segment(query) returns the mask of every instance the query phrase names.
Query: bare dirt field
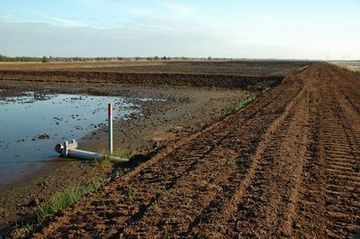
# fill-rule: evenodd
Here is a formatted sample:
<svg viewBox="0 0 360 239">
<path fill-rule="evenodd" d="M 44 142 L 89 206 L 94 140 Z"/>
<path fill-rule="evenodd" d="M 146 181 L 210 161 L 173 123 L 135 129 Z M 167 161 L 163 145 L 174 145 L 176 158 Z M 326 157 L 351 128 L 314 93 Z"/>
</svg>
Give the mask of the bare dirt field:
<svg viewBox="0 0 360 239">
<path fill-rule="evenodd" d="M 360 223 L 360 75 L 322 62 L 296 72 L 288 73 L 279 85 L 259 96 L 247 107 L 209 124 L 201 130 L 179 136 L 147 161 L 132 168 L 123 175 L 112 180 L 96 192 L 92 193 L 73 207 L 63 211 L 38 228 L 33 237 L 38 238 L 252 238 L 350 238 L 359 233 Z"/>
<path fill-rule="evenodd" d="M 4 70 L 39 71 L 90 71 L 94 72 L 143 73 L 195 73 L 222 74 L 255 75 L 283 75 L 304 66 L 313 63 L 308 61 L 262 61 L 257 61 L 115 61 L 93 62 L 76 62 L 68 63 L 64 62 L 44 63 L 0 63 L 0 71 Z"/>
<path fill-rule="evenodd" d="M 360 61 L 335 61 L 331 62 L 331 63 L 343 68 L 347 69 L 351 71 L 355 71 L 359 72 L 360 70 Z"/>
<path fill-rule="evenodd" d="M 89 69 L 85 72 L 78 72 L 84 65 L 88 67 L 103 66 L 103 63 L 92 64 L 86 63 L 73 63 L 61 64 L 62 70 L 53 71 L 49 64 L 0 64 L 1 71 L 0 75 L 0 99 L 19 95 L 27 91 L 32 91 L 42 94 L 55 94 L 59 93 L 100 95 L 128 97 L 131 101 L 142 98 L 164 99 L 165 101 L 134 101 L 141 106 L 141 113 L 132 115 L 130 120 L 117 122 L 115 126 L 115 148 L 119 149 L 132 155 L 145 155 L 184 136 L 197 132 L 207 125 L 220 119 L 237 107 L 243 100 L 257 95 L 282 81 L 284 75 L 278 75 L 266 77 L 235 75 L 217 74 L 221 76 L 209 76 L 208 72 L 202 73 L 151 73 L 133 74 L 125 73 L 118 78 L 117 72 L 100 72 Z M 85 162 L 54 159 L 54 163 L 49 163 L 43 168 L 29 175 L 19 182 L 12 183 L 0 190 L 0 235 L 6 235 L 9 227 L 16 225 L 34 213 L 42 203 L 46 202 L 53 194 L 63 191 L 73 185 L 83 185 L 91 181 L 106 180 L 113 171 L 112 167 Z M 79 140 L 81 148 L 96 151 L 103 151 L 106 147 L 106 129 L 100 129 Z M 202 80 L 201 87 L 193 87 L 192 84 Z M 147 63 L 136 63 L 145 67 Z M 297 63 L 290 69 L 297 69 Z"/>
</svg>

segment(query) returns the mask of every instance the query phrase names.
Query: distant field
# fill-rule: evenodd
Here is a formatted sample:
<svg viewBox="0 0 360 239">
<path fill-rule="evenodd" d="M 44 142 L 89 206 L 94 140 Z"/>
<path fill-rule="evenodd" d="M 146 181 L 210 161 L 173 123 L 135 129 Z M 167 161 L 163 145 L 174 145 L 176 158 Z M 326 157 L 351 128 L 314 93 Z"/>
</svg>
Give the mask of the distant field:
<svg viewBox="0 0 360 239">
<path fill-rule="evenodd" d="M 311 64 L 313 62 L 304 61 L 215 61 L 210 61 L 104 61 L 72 62 L 30 63 L 4 63 L 0 64 L 0 80 L 6 81 L 61 82 L 67 82 L 110 83 L 125 84 L 148 85 L 166 85 L 181 86 L 204 87 L 238 88 L 250 90 L 251 89 L 257 89 L 267 86 L 273 86 L 278 84 L 288 74 Z"/>
<path fill-rule="evenodd" d="M 334 61 L 336 62 L 331 62 L 334 64 L 352 71 L 358 71 L 356 72 L 360 71 L 360 61 Z"/>
<path fill-rule="evenodd" d="M 134 72 L 138 73 L 142 72 L 151 73 L 157 72 L 166 73 L 192 73 L 233 74 L 256 75 L 282 75 L 309 64 L 309 62 L 297 61 L 100 61 L 98 62 L 71 62 L 49 63 L 0 63 L 0 70 L 28 70 L 51 71 L 55 70 L 60 71 L 64 70 L 79 71 L 121 72 Z"/>
</svg>

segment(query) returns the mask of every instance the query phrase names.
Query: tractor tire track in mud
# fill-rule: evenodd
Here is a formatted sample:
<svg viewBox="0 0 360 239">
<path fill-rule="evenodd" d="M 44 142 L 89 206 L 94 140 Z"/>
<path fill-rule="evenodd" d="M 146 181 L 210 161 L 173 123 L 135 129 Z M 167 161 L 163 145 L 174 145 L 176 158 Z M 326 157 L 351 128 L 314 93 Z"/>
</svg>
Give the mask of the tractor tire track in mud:
<svg viewBox="0 0 360 239">
<path fill-rule="evenodd" d="M 297 74 L 289 76 L 277 87 L 260 97 L 247 108 L 226 118 L 204 130 L 179 142 L 127 174 L 111 182 L 99 191 L 92 194 L 73 208 L 65 211 L 34 236 L 39 238 L 82 237 L 115 238 L 270 238 L 345 238 L 355 234 L 360 228 L 360 116 L 358 107 L 360 103 L 360 90 L 352 85 L 359 85 L 360 76 L 327 64 L 317 64 Z"/>
</svg>

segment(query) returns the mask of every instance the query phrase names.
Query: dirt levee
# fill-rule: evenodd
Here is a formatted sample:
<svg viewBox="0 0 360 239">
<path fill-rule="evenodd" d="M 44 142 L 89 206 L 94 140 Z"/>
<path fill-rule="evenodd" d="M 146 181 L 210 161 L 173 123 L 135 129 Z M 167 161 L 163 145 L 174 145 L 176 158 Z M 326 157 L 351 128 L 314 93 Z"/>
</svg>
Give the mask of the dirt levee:
<svg viewBox="0 0 360 239">
<path fill-rule="evenodd" d="M 255 101 L 248 107 L 207 128 L 201 132 L 185 138 L 170 146 L 149 161 L 110 183 L 96 193 L 92 194 L 73 208 L 59 215 L 35 237 L 41 238 L 80 237 L 121 238 L 191 238 L 195 237 L 212 238 L 345 238 L 356 234 L 360 227 L 360 90 L 360 81 L 346 71 L 327 64 L 318 64 L 302 72 L 288 77 L 278 86 Z"/>
</svg>

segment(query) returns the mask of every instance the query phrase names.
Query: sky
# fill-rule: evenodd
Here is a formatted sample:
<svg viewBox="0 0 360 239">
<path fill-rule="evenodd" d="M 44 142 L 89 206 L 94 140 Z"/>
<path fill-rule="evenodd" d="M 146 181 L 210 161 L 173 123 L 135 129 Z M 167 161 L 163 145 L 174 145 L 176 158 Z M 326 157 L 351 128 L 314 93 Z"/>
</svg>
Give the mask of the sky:
<svg viewBox="0 0 360 239">
<path fill-rule="evenodd" d="M 139 56 L 204 57 L 253 58 L 348 60 L 360 59 L 360 0 L 209 0 L 69 0 L 0 0 L 0 54 L 10 56 L 23 56 L 98 57 L 130 57 Z"/>
</svg>

